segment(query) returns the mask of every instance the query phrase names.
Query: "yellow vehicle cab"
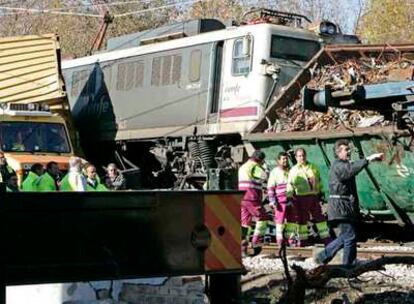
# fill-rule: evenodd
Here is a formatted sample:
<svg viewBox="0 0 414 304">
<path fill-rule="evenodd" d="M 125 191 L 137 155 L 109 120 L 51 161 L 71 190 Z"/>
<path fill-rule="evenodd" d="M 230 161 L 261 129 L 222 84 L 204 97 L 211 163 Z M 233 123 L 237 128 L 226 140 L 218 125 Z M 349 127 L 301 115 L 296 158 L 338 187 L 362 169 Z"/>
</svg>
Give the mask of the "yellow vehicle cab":
<svg viewBox="0 0 414 304">
<path fill-rule="evenodd" d="M 58 165 L 61 171 L 64 172 L 68 170 L 68 160 L 74 153 L 66 123 L 62 117 L 50 112 L 48 106 L 39 104 L 12 104 L 0 104 L 0 148 L 4 151 L 8 163 L 16 172 L 18 176 L 20 185 L 27 172 L 34 163 L 40 163 L 44 165 L 51 161 L 55 161 Z"/>
</svg>

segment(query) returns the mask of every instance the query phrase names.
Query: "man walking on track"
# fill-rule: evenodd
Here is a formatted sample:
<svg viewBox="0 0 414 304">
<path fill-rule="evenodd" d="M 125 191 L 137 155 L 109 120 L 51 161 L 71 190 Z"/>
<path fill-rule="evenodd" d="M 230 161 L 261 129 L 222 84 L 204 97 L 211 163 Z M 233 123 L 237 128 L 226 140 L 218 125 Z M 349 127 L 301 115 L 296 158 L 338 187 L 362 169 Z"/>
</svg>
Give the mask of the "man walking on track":
<svg viewBox="0 0 414 304">
<path fill-rule="evenodd" d="M 292 202 L 287 200 L 287 187 L 289 168 L 288 154 L 285 152 L 279 152 L 277 159 L 277 166 L 271 172 L 268 180 L 267 191 L 270 204 L 274 210 L 274 220 L 276 224 L 276 242 L 280 245 L 286 240 L 288 244 L 292 246 L 295 245 L 295 233 L 297 230 L 296 217 L 296 213 Z"/>
<path fill-rule="evenodd" d="M 267 179 L 266 173 L 262 165 L 265 158 L 265 154 L 257 149 L 247 162 L 239 168 L 239 190 L 246 191 L 242 200 L 241 205 L 242 243 L 242 252 L 245 256 L 247 254 L 248 240 L 248 233 L 253 217 L 255 218 L 256 222 L 255 229 L 253 234 L 252 245 L 255 255 L 260 254 L 264 239 L 264 235 L 267 227 L 267 221 L 269 218 L 262 204 L 262 185 Z"/>
<path fill-rule="evenodd" d="M 316 264 L 325 264 L 329 262 L 341 248 L 344 248 L 343 255 L 343 265 L 351 265 L 355 262 L 357 253 L 356 230 L 356 225 L 359 219 L 359 204 L 355 180 L 355 176 L 372 161 L 382 160 L 384 153 L 377 153 L 360 160 L 350 162 L 350 150 L 348 140 L 338 140 L 335 144 L 335 153 L 336 159 L 331 166 L 329 174 L 329 190 L 330 192 L 328 204 L 328 217 L 330 225 L 334 228 L 338 228 L 339 232 L 336 239 L 327 245 L 315 258 Z"/>
<path fill-rule="evenodd" d="M 298 234 L 298 246 L 302 247 L 310 245 L 308 240 L 309 236 L 308 222 L 311 220 L 315 223 L 320 238 L 323 243 L 327 244 L 330 240 L 329 235 L 329 231 L 325 217 L 322 213 L 320 202 L 321 196 L 321 182 L 319 169 L 313 164 L 307 161 L 306 151 L 302 148 L 298 148 L 295 152 L 295 156 L 297 164 L 291 168 L 288 178 L 288 197 L 293 199 L 297 212 Z"/>
</svg>

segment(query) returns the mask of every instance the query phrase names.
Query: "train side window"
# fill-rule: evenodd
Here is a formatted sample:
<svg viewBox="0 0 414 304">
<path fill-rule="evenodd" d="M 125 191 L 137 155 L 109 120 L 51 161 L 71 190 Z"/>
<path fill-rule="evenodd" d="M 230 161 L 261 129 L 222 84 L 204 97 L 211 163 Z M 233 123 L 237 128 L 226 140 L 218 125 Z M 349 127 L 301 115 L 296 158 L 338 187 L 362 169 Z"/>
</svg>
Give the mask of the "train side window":
<svg viewBox="0 0 414 304">
<path fill-rule="evenodd" d="M 143 87 L 144 77 L 144 73 L 145 67 L 143 62 L 136 62 L 135 65 L 135 86 L 136 88 L 141 87 Z"/>
<path fill-rule="evenodd" d="M 129 90 L 133 88 L 135 77 L 135 64 L 131 62 L 130 63 L 126 63 L 127 65 L 127 69 L 125 83 L 125 90 Z"/>
<path fill-rule="evenodd" d="M 153 58 L 152 64 L 151 83 L 152 86 L 160 86 L 161 74 L 161 57 L 155 57 L 157 58 Z"/>
<path fill-rule="evenodd" d="M 202 53 L 201 50 L 194 50 L 191 52 L 190 59 L 189 79 L 190 82 L 196 82 L 200 81 L 201 67 L 201 57 Z"/>
<path fill-rule="evenodd" d="M 119 63 L 121 64 L 118 64 L 117 73 L 117 90 L 124 90 L 126 85 L 125 83 L 125 79 L 127 72 L 127 64 L 123 63 Z"/>
<path fill-rule="evenodd" d="M 238 39 L 234 41 L 233 49 L 232 68 L 232 74 L 236 76 L 248 74 L 250 70 L 250 54 L 244 54 L 243 51 L 243 46 L 244 40 L 242 39 Z"/>
<path fill-rule="evenodd" d="M 181 55 L 174 55 L 173 58 L 172 78 L 172 84 L 178 84 L 181 78 L 181 67 L 182 59 Z"/>
<path fill-rule="evenodd" d="M 165 56 L 163 57 L 162 66 L 162 85 L 165 86 L 170 85 L 171 81 L 171 74 L 172 60 L 172 56 Z"/>
</svg>

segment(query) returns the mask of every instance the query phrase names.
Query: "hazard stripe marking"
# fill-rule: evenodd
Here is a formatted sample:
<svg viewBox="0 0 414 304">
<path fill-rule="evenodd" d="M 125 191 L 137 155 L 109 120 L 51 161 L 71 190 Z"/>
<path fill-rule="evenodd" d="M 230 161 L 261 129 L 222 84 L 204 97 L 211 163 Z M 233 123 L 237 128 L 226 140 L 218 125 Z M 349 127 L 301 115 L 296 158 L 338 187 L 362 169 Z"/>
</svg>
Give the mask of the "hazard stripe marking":
<svg viewBox="0 0 414 304">
<path fill-rule="evenodd" d="M 240 264 L 225 247 L 220 241 L 213 233 L 211 236 L 212 237 L 212 241 L 210 247 L 211 251 L 213 252 L 216 257 L 224 266 L 222 269 L 226 269 L 240 268 Z"/>
<path fill-rule="evenodd" d="M 225 230 L 223 235 L 219 235 L 218 231 L 218 227 L 223 226 L 222 221 L 219 220 L 210 210 L 206 210 L 206 219 L 211 233 L 215 235 L 218 240 L 225 245 L 225 246 L 235 258 L 240 260 L 241 258 L 241 245 L 238 238 L 234 238 L 229 232 L 230 231 Z M 207 209 L 209 209 L 208 206 Z M 240 231 L 240 226 L 239 229 Z"/>
<path fill-rule="evenodd" d="M 242 267 L 241 262 L 241 251 L 240 244 L 241 238 L 240 215 L 240 204 L 237 199 L 238 196 L 232 195 L 210 195 L 206 197 L 204 210 L 205 216 L 205 223 L 211 234 L 211 242 L 209 247 L 205 252 L 205 269 L 208 270 L 237 269 Z M 223 235 L 219 235 L 218 227 L 223 226 L 225 230 Z"/>
<path fill-rule="evenodd" d="M 206 270 L 210 270 L 225 269 L 225 267 L 216 257 L 211 251 L 212 250 L 208 249 L 205 252 L 205 268 Z"/>
<path fill-rule="evenodd" d="M 208 201 L 207 205 L 218 219 L 219 219 L 223 226 L 227 228 L 232 236 L 236 240 L 240 240 L 241 238 L 240 214 L 240 212 L 236 218 L 231 214 L 224 203 L 220 200 L 218 196 L 212 196 Z M 208 221 L 207 224 L 208 226 Z"/>
<path fill-rule="evenodd" d="M 241 210 L 240 204 L 242 197 L 241 195 L 220 195 L 220 197 L 219 199 L 224 203 L 226 207 L 233 216 L 235 218 L 238 220 L 240 219 L 241 215 L 240 216 Z"/>
</svg>

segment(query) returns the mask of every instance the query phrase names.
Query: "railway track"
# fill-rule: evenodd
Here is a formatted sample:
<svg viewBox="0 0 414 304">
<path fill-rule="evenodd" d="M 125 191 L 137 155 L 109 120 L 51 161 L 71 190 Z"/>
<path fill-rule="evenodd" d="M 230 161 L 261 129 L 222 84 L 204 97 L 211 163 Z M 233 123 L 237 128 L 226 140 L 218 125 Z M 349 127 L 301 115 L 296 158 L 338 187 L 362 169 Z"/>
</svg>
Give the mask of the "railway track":
<svg viewBox="0 0 414 304">
<path fill-rule="evenodd" d="M 406 250 L 400 249 L 394 249 L 390 247 L 393 245 L 397 247 L 399 245 L 393 244 L 363 243 L 358 244 L 358 249 L 357 253 L 359 258 L 372 259 L 378 258 L 384 256 L 414 256 L 414 247 L 400 247 Z M 293 248 L 287 247 L 286 252 L 287 256 L 291 256 L 307 258 L 312 257 L 313 253 L 318 248 L 313 246 L 311 247 L 298 248 L 292 247 Z M 267 245 L 263 247 L 262 254 L 267 254 L 271 257 L 277 258 L 279 254 L 280 247 L 275 245 Z M 379 248 L 384 246 L 384 249 Z"/>
</svg>

